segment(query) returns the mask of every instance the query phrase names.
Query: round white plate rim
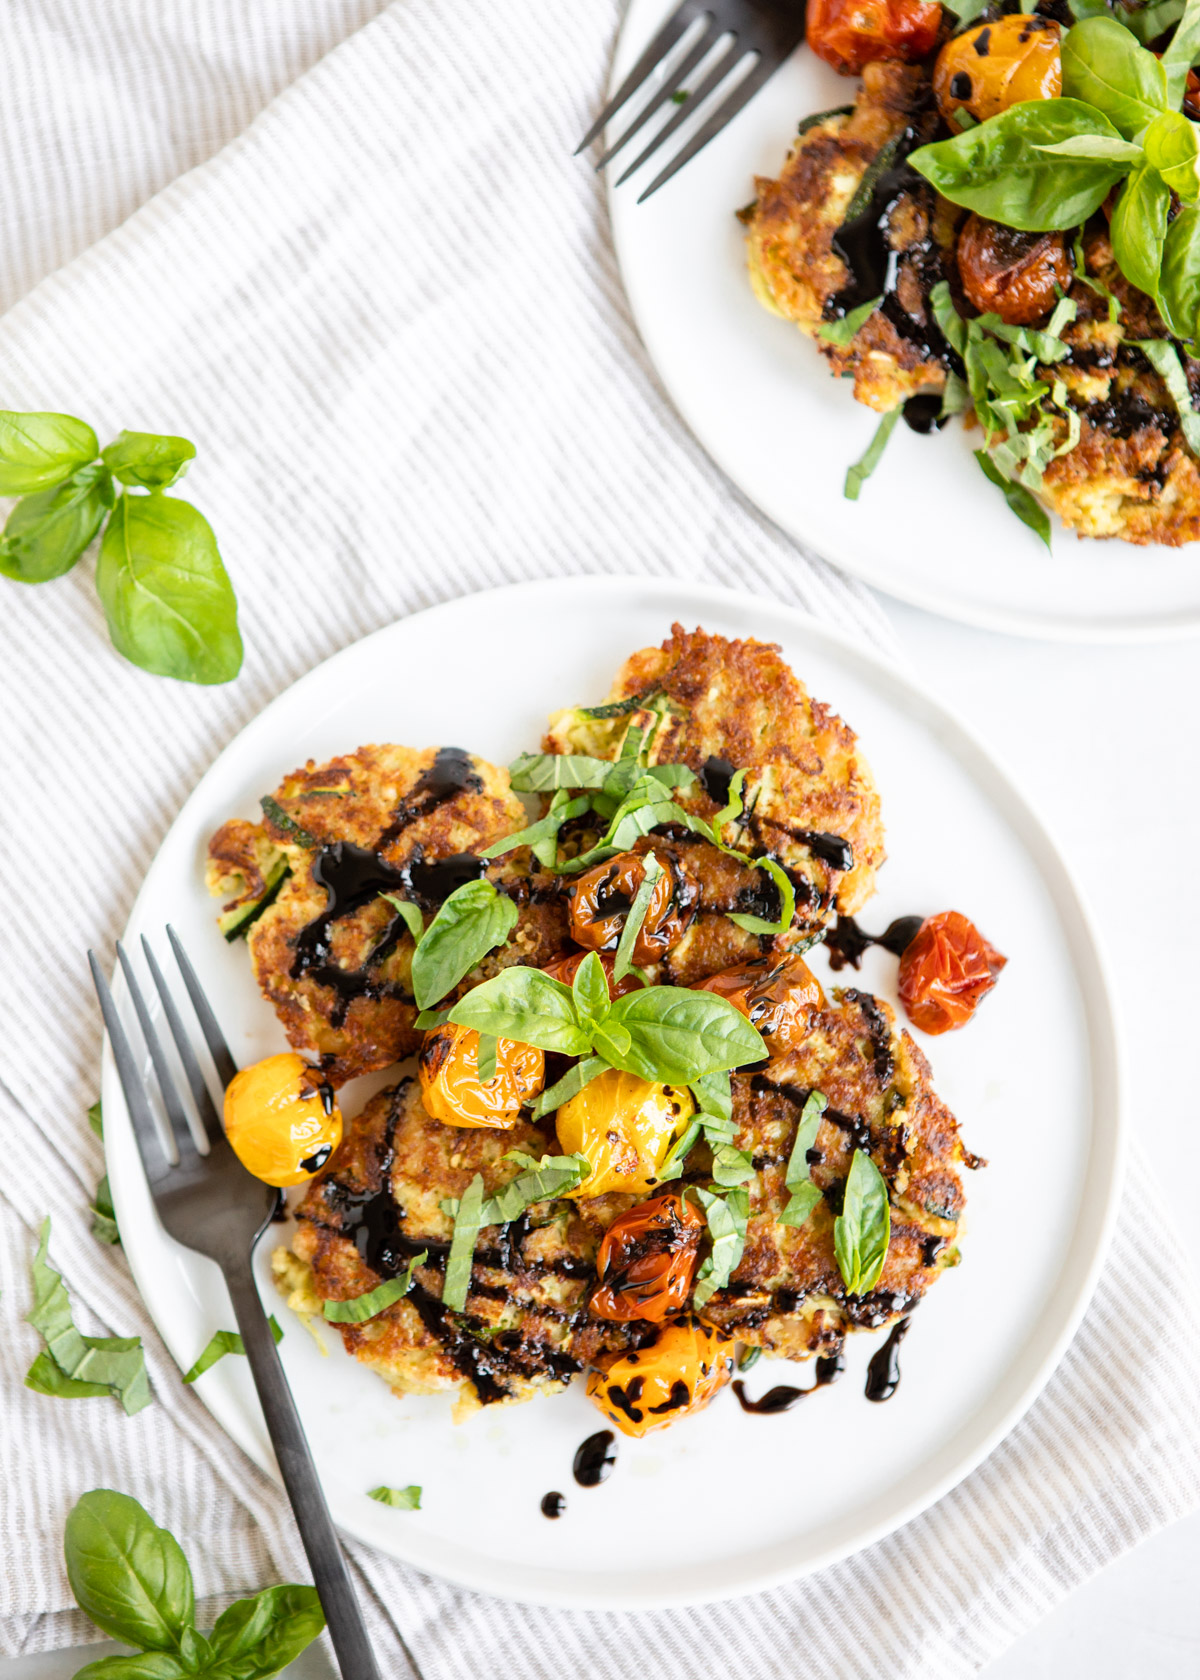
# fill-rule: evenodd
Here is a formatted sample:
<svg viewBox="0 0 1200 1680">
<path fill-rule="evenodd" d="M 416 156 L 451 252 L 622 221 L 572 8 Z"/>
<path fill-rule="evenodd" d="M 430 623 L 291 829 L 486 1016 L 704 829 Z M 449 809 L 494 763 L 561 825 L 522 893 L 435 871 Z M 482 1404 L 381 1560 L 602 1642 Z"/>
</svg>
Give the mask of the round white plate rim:
<svg viewBox="0 0 1200 1680">
<path fill-rule="evenodd" d="M 385 626 L 331 656 L 281 692 L 231 738 L 185 800 L 158 849 L 204 798 L 209 779 L 219 775 L 226 755 L 243 748 L 247 734 L 268 728 L 273 714 L 340 665 L 351 663 L 363 645 L 417 619 L 424 628 L 500 596 L 534 602 L 591 595 L 616 596 L 631 589 L 660 595 L 668 621 L 713 609 L 767 608 L 792 631 L 815 640 L 888 687 L 915 712 L 936 714 L 941 736 L 1004 790 L 1013 818 L 1038 848 L 1037 864 L 1042 877 L 1053 877 L 1054 905 L 1072 938 L 1072 964 L 1079 975 L 1087 959 L 1084 1007 L 1093 1066 L 1106 1061 L 1105 1078 L 1093 1080 L 1095 1154 L 1088 1171 L 1102 1180 L 1101 1201 L 1083 1204 L 1062 1270 L 1079 1274 L 1068 1303 L 1057 1301 L 1058 1329 L 1023 1388 L 997 1422 L 951 1467 L 882 1519 L 863 1527 L 855 1537 L 802 1560 L 731 1582 L 720 1594 L 683 1587 L 637 1600 L 639 1612 L 744 1596 L 823 1569 L 886 1537 L 937 1502 L 983 1461 L 1020 1421 L 1052 1375 L 1075 1334 L 1095 1290 L 1114 1228 L 1122 1189 L 1127 1138 L 1124 1068 L 1109 965 L 1081 890 L 1046 825 L 994 753 L 931 694 L 877 650 L 795 608 L 784 606 L 764 594 L 637 575 L 543 579 L 506 585 L 433 605 Z M 156 1263 L 167 1240 L 156 1220 L 147 1226 L 129 1218 L 119 1164 L 110 1158 L 111 1186 L 125 1253 L 146 1308 L 181 1371 L 193 1355 L 174 1338 L 159 1282 L 169 1271 Z M 522 1602 L 577 1610 L 628 1609 L 628 1603 L 600 1595 L 586 1595 L 545 1581 L 525 1592 L 495 1581 L 471 1556 L 465 1565 L 437 1572 L 461 1586 Z M 277 1484 L 280 1476 L 238 1406 L 211 1389 L 199 1395 L 221 1427 Z M 129 1121 L 107 1035 L 103 1041 L 101 1090 L 110 1142 L 114 1120 L 128 1132 Z M 421 1555 L 419 1535 L 399 1530 L 390 1555 L 419 1568 L 430 1568 Z M 153 860 L 130 913 L 125 938 L 130 938 L 152 884 Z M 1079 1233 L 1086 1221 L 1090 1228 L 1087 1257 L 1080 1267 Z M 367 1542 L 351 1520 L 338 1519 L 343 1532 Z M 125 997 L 123 976 L 113 983 L 119 1002 Z M 336 1513 L 336 1489 L 329 1496 Z"/>
<path fill-rule="evenodd" d="M 1086 645 L 1125 645 L 1189 639 L 1200 633 L 1200 605 L 1178 611 L 1151 613 L 1125 622 L 1071 621 L 1039 614 L 1033 606 L 1018 613 L 997 605 L 977 607 L 958 597 L 949 599 L 870 560 L 862 547 L 850 547 L 830 529 L 817 534 L 801 530 L 782 503 L 760 488 L 752 491 L 745 486 L 724 439 L 682 391 L 671 373 L 672 359 L 662 354 L 652 312 L 645 307 L 628 255 L 628 230 L 637 226 L 632 209 L 619 214 L 631 204 L 643 182 L 631 182 L 619 189 L 616 184 L 625 160 L 622 156 L 604 170 L 610 223 L 620 273 L 638 333 L 657 376 L 679 415 L 717 467 L 785 536 L 812 549 L 813 554 L 893 598 L 939 616 L 992 632 Z M 608 91 L 610 97 L 630 55 L 626 38 L 632 30 L 640 44 L 647 32 L 639 27 L 645 6 L 633 0 L 627 7 L 616 42 Z M 658 0 L 663 16 L 671 9 L 671 0 Z"/>
</svg>

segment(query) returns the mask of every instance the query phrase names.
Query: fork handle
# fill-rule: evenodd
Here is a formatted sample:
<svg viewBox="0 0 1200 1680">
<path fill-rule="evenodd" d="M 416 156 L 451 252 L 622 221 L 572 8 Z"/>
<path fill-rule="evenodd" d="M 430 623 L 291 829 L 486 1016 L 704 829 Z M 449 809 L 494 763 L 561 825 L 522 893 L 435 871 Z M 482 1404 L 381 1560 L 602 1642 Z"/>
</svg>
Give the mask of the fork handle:
<svg viewBox="0 0 1200 1680">
<path fill-rule="evenodd" d="M 224 1271 L 239 1329 L 278 1464 L 319 1595 L 343 1680 L 381 1680 L 360 1608 L 302 1425 L 289 1387 L 251 1269 L 247 1266 Z"/>
</svg>

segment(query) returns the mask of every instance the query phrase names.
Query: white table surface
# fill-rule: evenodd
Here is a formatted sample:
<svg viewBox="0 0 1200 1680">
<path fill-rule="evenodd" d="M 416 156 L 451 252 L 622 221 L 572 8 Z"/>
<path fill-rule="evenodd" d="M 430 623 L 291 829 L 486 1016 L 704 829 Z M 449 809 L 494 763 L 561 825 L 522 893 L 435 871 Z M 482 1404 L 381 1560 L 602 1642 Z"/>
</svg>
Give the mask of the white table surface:
<svg viewBox="0 0 1200 1680">
<path fill-rule="evenodd" d="M 1200 936 L 1200 873 L 1192 862 L 1200 829 L 1200 788 L 1196 776 L 1200 714 L 1200 642 L 1108 648 L 1030 642 L 969 630 L 907 607 L 884 602 L 914 667 L 1015 773 L 1038 806 L 1078 874 L 1114 963 L 1134 1093 L 1133 1127 L 1159 1171 L 1164 1210 L 1200 1271 L 1200 1225 L 1195 1212 L 1193 1175 L 1169 1171 L 1171 1159 L 1191 1158 L 1199 1116 L 1191 1109 L 1137 1105 L 1137 1066 L 1169 1064 L 1180 1055 L 1178 1010 L 1153 1011 L 1138 1007 L 1152 939 L 1156 991 L 1188 1001 L 1194 992 L 1193 948 Z M 987 1680 L 1194 1680 L 1200 1672 L 1200 1619 L 1196 1614 L 1200 1561 L 1199 1514 L 1156 1536 L 1089 1582 L 985 1671 Z M 0 1662 L 0 1680 L 64 1680 L 105 1648 Z M 319 1650 L 287 1671 L 294 1680 L 323 1680 L 333 1672 Z M 1155 882 L 1169 880 L 1168 907 L 1159 919 L 1152 902 Z M 1155 866 L 1157 854 L 1172 861 L 1170 870 Z"/>
</svg>

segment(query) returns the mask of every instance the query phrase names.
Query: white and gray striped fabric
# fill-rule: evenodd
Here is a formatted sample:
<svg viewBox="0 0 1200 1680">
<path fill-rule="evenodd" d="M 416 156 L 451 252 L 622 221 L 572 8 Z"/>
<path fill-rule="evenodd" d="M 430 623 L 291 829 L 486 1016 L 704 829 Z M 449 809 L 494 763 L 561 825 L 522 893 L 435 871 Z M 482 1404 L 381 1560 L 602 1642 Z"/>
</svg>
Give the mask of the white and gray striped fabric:
<svg viewBox="0 0 1200 1680">
<path fill-rule="evenodd" d="M 64 580 L 32 590 L 5 584 L 2 853 L 7 899 L 1 998 L 5 1153 L 0 1190 L 0 1652 L 39 1651 L 88 1636 L 60 1567 L 61 1526 L 79 1493 L 102 1484 L 132 1492 L 181 1537 L 208 1607 L 270 1579 L 303 1578 L 304 1564 L 282 1496 L 220 1434 L 153 1334 L 120 1255 L 91 1239 L 85 1207 L 102 1163 L 82 1111 L 95 1096 L 100 1032 L 81 957 L 89 943 L 108 950 L 171 817 L 210 758 L 271 696 L 328 652 L 422 604 L 508 579 L 603 570 L 715 579 L 799 603 L 896 651 L 874 598 L 792 547 L 721 480 L 674 417 L 643 358 L 621 296 L 597 184 L 569 154 L 600 92 L 616 18 L 612 0 L 569 9 L 551 0 L 273 0 L 172 0 L 9 0 L 0 29 L 2 403 L 80 412 L 104 435 L 123 427 L 185 432 L 200 448 L 187 490 L 213 521 L 240 592 L 248 659 L 238 683 L 208 692 L 144 677 L 110 653 L 85 562 Z M 1046 1393 L 1006 1443 L 952 1495 L 887 1541 L 818 1577 L 740 1604 L 649 1617 L 589 1616 L 515 1608 L 459 1591 L 355 1546 L 354 1562 L 387 1674 L 405 1674 L 405 1640 L 428 1680 L 467 1680 L 486 1661 L 522 1680 L 573 1672 L 601 1677 L 955 1677 L 971 1673 L 1090 1572 L 1200 1500 L 1200 1336 L 1178 1249 L 1160 1227 L 1152 1188 L 1134 1171 L 1110 1265 L 1080 1335 Z M 130 1421 L 108 1402 L 51 1402 L 21 1386 L 38 1340 L 23 1322 L 34 1230 L 45 1213 L 84 1328 L 145 1336 L 157 1404 Z"/>
</svg>

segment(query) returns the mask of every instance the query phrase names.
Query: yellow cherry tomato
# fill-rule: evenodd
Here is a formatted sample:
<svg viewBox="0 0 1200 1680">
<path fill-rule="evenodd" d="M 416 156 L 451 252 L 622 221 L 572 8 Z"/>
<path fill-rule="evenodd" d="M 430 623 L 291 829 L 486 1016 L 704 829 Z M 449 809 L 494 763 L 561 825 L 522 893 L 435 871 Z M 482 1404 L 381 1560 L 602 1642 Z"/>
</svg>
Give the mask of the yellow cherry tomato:
<svg viewBox="0 0 1200 1680">
<path fill-rule="evenodd" d="M 238 1072 L 225 1091 L 224 1126 L 230 1144 L 246 1169 L 269 1185 L 284 1188 L 304 1183 L 322 1168 L 342 1138 L 342 1119 L 331 1084 L 297 1054 L 292 1051 L 270 1057 Z"/>
<path fill-rule="evenodd" d="M 432 1117 L 449 1126 L 507 1128 L 517 1123 L 521 1108 L 540 1092 L 544 1083 L 544 1053 L 539 1049 L 505 1039 L 497 1040 L 496 1076 L 485 1085 L 478 1078 L 479 1033 L 450 1023 L 426 1034 L 417 1067 L 426 1110 Z"/>
<path fill-rule="evenodd" d="M 587 1382 L 588 1395 L 618 1430 L 634 1437 L 668 1426 L 705 1406 L 732 1375 L 735 1340 L 698 1318 L 691 1316 L 667 1322 L 652 1345 L 625 1353 L 605 1371 L 592 1371 Z"/>
<path fill-rule="evenodd" d="M 642 1193 L 654 1187 L 671 1145 L 685 1128 L 696 1106 L 688 1090 L 650 1083 L 630 1074 L 609 1069 L 594 1079 L 557 1111 L 556 1126 L 560 1145 L 566 1153 L 582 1153 L 591 1164 L 591 1174 L 576 1191 L 567 1193 L 575 1197 L 592 1197 L 611 1192 Z"/>
<path fill-rule="evenodd" d="M 956 118 L 961 108 L 981 122 L 1019 103 L 1057 97 L 1063 91 L 1059 23 L 1034 15 L 1015 13 L 969 29 L 947 41 L 937 59 L 933 77 L 934 94 L 943 116 L 955 133 L 963 126 Z"/>
</svg>

